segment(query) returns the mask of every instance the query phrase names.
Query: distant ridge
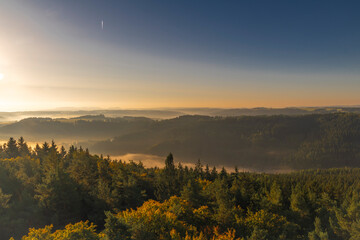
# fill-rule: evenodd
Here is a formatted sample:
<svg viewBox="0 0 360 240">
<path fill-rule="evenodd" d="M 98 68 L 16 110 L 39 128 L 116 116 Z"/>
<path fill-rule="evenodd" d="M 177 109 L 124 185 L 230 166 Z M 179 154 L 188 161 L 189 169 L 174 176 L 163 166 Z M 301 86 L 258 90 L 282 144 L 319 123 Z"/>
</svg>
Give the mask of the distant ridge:
<svg viewBox="0 0 360 240">
<path fill-rule="evenodd" d="M 151 109 L 113 109 L 85 110 L 60 110 L 38 111 L 1 112 L 0 113 L 0 123 L 3 122 L 15 121 L 31 117 L 69 118 L 97 116 L 103 115 L 105 117 L 143 117 L 155 119 L 168 119 L 177 117 L 183 115 L 196 115 L 219 116 L 242 116 L 247 115 L 247 116 L 270 115 L 296 115 L 317 114 L 321 114 L 341 112 L 345 112 L 360 113 L 360 107 L 356 106 L 347 107 L 336 106 L 332 107 L 298 107 L 276 108 L 267 108 L 263 107 L 251 108 L 173 108 Z"/>
<path fill-rule="evenodd" d="M 63 118 L 33 117 L 10 123 L 0 125 L 0 141 L 7 141 L 11 135 L 16 138 L 22 136 L 32 142 L 50 141 L 54 139 L 66 144 L 73 144 L 90 148 L 98 154 L 108 154 L 115 156 L 130 154 L 143 154 L 163 156 L 171 152 L 184 162 L 193 162 L 200 158 L 206 163 L 214 165 L 236 166 L 261 170 L 266 170 L 341 167 L 347 166 L 360 167 L 360 113 L 340 112 L 330 112 L 331 108 L 320 115 L 317 111 L 308 111 L 316 114 L 287 115 L 281 114 L 274 115 L 236 116 L 184 115 L 169 119 L 160 120 L 143 117 L 128 116 L 124 117 L 106 117 L 106 115 L 87 115 L 71 118 Z M 258 113 L 258 109 L 252 111 Z M 269 109 L 260 109 L 265 111 Z"/>
</svg>

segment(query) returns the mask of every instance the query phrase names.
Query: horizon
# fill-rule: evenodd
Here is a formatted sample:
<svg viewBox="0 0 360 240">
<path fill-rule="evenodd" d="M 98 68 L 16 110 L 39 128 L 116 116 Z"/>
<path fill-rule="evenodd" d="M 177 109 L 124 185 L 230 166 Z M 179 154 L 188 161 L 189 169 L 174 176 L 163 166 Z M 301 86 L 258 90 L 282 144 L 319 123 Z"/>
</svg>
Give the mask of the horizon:
<svg viewBox="0 0 360 240">
<path fill-rule="evenodd" d="M 213 110 L 211 109 L 218 110 L 245 110 L 268 109 L 274 110 L 289 109 L 296 109 L 331 108 L 360 108 L 360 104 L 356 105 L 323 105 L 295 106 L 273 107 L 258 106 L 254 107 L 196 107 L 198 106 L 191 107 L 159 107 L 137 108 L 129 108 L 111 107 L 107 108 L 103 107 L 104 108 L 98 107 L 63 107 L 31 109 L 32 110 L 22 109 L 17 109 L 10 111 L 0 111 L 0 113 L 5 113 L 40 112 L 75 112 L 108 111 L 158 111 L 191 110 L 206 110 L 204 109 Z"/>
</svg>

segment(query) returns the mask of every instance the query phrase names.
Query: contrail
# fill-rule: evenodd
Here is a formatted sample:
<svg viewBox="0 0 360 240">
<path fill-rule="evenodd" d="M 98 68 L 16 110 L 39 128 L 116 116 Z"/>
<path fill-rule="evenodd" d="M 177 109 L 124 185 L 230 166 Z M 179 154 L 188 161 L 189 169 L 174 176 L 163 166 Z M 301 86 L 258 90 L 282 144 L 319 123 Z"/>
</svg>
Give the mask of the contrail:
<svg viewBox="0 0 360 240">
<path fill-rule="evenodd" d="M 103 31 L 104 28 L 104 21 L 102 20 L 101 23 L 101 27 Z"/>
</svg>

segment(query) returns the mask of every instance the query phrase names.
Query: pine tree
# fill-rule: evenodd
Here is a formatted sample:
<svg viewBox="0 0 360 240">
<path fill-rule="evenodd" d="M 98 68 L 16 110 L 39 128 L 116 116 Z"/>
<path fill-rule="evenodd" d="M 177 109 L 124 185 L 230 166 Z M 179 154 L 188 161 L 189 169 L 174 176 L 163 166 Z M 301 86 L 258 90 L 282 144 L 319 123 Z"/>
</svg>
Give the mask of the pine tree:
<svg viewBox="0 0 360 240">
<path fill-rule="evenodd" d="M 269 202 L 275 206 L 281 206 L 282 202 L 282 192 L 280 186 L 274 181 L 271 186 L 270 191 L 268 195 Z"/>
<path fill-rule="evenodd" d="M 310 240 L 329 240 L 328 234 L 327 232 L 322 230 L 323 229 L 321 223 L 321 221 L 319 217 L 315 217 L 315 223 L 314 221 L 315 230 L 311 232 L 310 231 L 308 235 L 309 239 Z"/>
<path fill-rule="evenodd" d="M 122 222 L 120 218 L 115 217 L 111 212 L 106 212 L 105 214 L 107 218 L 106 217 L 105 224 L 105 228 L 104 233 L 106 237 L 105 239 L 108 240 L 126 240 L 131 239 L 131 235 L 129 232 L 129 228 L 126 224 Z"/>
<path fill-rule="evenodd" d="M 199 207 L 204 203 L 204 199 L 202 195 L 201 194 L 201 187 L 199 183 L 195 180 L 193 178 L 189 180 L 187 186 L 186 184 L 181 192 L 181 198 L 182 198 L 190 202 L 190 203 L 194 208 L 198 208 Z"/>
<path fill-rule="evenodd" d="M 207 163 L 205 169 L 204 178 L 207 180 L 211 180 L 211 174 L 209 169 L 209 165 Z"/>
<path fill-rule="evenodd" d="M 17 143 L 19 151 L 19 154 L 22 156 L 26 156 L 30 155 L 30 151 L 28 146 L 23 137 L 20 137 Z"/>
<path fill-rule="evenodd" d="M 1 214 L 1 210 L 4 209 L 9 208 L 9 202 L 11 198 L 12 195 L 11 194 L 7 194 L 3 193 L 2 189 L 0 187 L 0 212 Z"/>
<path fill-rule="evenodd" d="M 211 179 L 212 181 L 216 179 L 218 175 L 216 167 L 214 166 L 211 172 Z"/>
<path fill-rule="evenodd" d="M 302 190 L 298 184 L 296 187 L 292 189 L 292 192 L 290 198 L 290 209 L 298 213 L 302 216 L 306 216 L 309 215 L 309 207 L 306 201 L 304 192 Z"/>
<path fill-rule="evenodd" d="M 219 175 L 220 179 L 221 177 L 222 179 L 227 177 L 227 172 L 225 168 L 226 167 L 222 167 L 222 169 Z"/>
<path fill-rule="evenodd" d="M 45 155 L 49 153 L 50 149 L 49 144 L 46 142 L 44 142 L 42 146 L 42 151 L 44 155 L 45 153 Z"/>
<path fill-rule="evenodd" d="M 176 178 L 177 177 L 176 170 L 174 163 L 173 155 L 170 153 L 167 157 L 165 161 L 165 167 L 162 172 L 158 177 L 157 180 L 156 195 L 159 200 L 164 200 L 175 194 L 179 192 L 180 188 Z"/>
<path fill-rule="evenodd" d="M 62 146 L 60 152 L 61 158 L 64 158 L 66 155 L 66 151 L 64 146 Z"/>
<path fill-rule="evenodd" d="M 11 136 L 6 145 L 6 147 L 5 151 L 8 158 L 17 158 L 15 157 L 19 156 L 19 150 L 17 146 L 16 140 L 13 138 Z"/>
<path fill-rule="evenodd" d="M 203 173 L 203 166 L 200 159 L 198 159 L 197 164 L 196 162 L 194 171 L 195 175 L 197 178 L 202 177 Z"/>
<path fill-rule="evenodd" d="M 169 154 L 166 159 L 165 162 L 165 169 L 164 169 L 166 174 L 169 176 L 174 176 L 175 170 L 174 159 L 172 153 L 169 153 Z"/>
</svg>

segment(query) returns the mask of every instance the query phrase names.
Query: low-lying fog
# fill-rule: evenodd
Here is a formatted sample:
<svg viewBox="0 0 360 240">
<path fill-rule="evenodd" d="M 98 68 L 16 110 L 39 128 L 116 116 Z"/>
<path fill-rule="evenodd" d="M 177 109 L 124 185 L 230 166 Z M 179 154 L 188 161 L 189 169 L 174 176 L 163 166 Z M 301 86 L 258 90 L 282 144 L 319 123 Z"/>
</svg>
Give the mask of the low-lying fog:
<svg viewBox="0 0 360 240">
<path fill-rule="evenodd" d="M 109 117 L 103 114 L 66 118 L 29 118 L 5 124 L 0 124 L 0 143 L 4 144 L 11 137 L 17 139 L 22 135 L 29 146 L 34 147 L 38 143 L 55 141 L 58 146 L 64 146 L 66 150 L 72 145 L 89 149 L 91 153 L 129 161 L 142 161 L 145 166 L 150 167 L 156 166 L 162 167 L 166 157 L 170 152 L 174 155 L 175 161 L 185 164 L 194 164 L 200 159 L 203 165 L 220 167 L 224 166 L 231 172 L 236 165 L 241 171 L 287 172 L 291 169 L 322 168 L 350 166 L 357 166 L 359 147 L 348 140 L 347 136 L 350 132 L 354 139 L 360 138 L 360 115 L 352 113 L 359 108 L 346 109 L 349 113 L 330 112 L 335 109 L 331 109 L 312 109 L 313 114 L 290 115 L 295 112 L 310 111 L 302 109 L 246 109 L 252 114 L 288 111 L 289 115 L 268 115 L 254 116 L 218 117 L 202 115 L 185 115 L 162 120 L 143 117 Z M 181 113 L 176 111 L 160 110 L 139 110 L 132 112 L 128 110 L 106 110 L 108 114 L 122 114 L 129 113 L 141 115 L 151 114 L 164 117 Z M 348 150 L 340 155 L 329 155 L 332 150 L 327 147 L 335 145 L 348 146 Z M 204 109 L 198 112 L 213 114 L 219 113 L 220 109 Z M 236 112 L 244 112 L 244 109 L 226 110 L 228 114 Z M 338 138 L 331 133 L 335 131 L 341 136 L 342 142 L 338 142 Z M 89 113 L 89 111 L 78 111 L 71 114 L 78 114 Z M 65 112 L 55 112 L 55 116 L 59 116 Z M 17 116 L 24 116 L 19 113 L 11 113 Z M 331 156 L 331 160 L 323 161 Z M 323 113 L 325 110 L 331 113 Z"/>
</svg>

